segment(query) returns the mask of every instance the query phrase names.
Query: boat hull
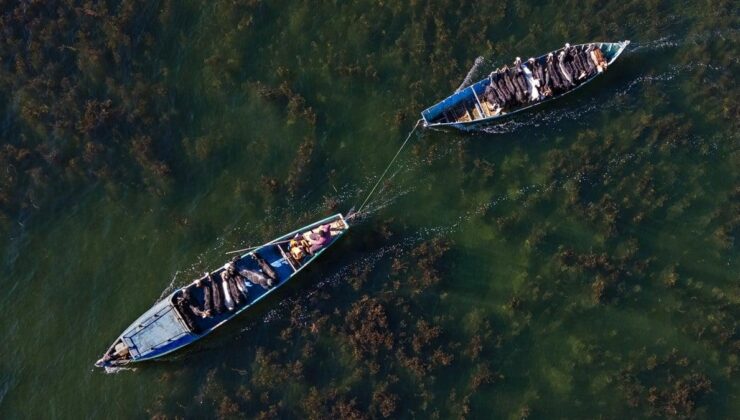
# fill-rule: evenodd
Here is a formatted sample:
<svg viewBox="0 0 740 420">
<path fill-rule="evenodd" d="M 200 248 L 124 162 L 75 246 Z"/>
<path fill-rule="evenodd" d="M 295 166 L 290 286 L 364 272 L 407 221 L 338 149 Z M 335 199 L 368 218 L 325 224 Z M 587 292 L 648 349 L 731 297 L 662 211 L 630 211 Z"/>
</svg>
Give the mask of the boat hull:
<svg viewBox="0 0 740 420">
<path fill-rule="evenodd" d="M 501 122 L 518 113 L 551 101 L 566 95 L 579 89 L 598 77 L 602 73 L 598 73 L 585 80 L 575 87 L 569 90 L 529 104 L 499 115 L 462 122 L 439 121 L 445 114 L 466 103 L 475 103 L 478 97 L 482 96 L 490 82 L 489 78 L 485 78 L 457 92 L 425 110 L 421 114 L 425 128 L 454 129 L 465 131 L 473 130 L 481 126 Z M 626 41 L 611 43 L 591 43 L 599 46 L 604 54 L 609 66 L 619 57 L 630 42 Z M 536 60 L 544 60 L 547 54 L 536 58 Z M 589 44 L 582 44 L 575 47 L 581 47 Z M 559 50 L 551 53 L 556 54 Z"/>
<path fill-rule="evenodd" d="M 127 359 L 107 360 L 105 356 L 96 362 L 97 367 L 114 367 L 162 357 L 203 338 L 225 323 L 247 310 L 287 283 L 325 251 L 350 228 L 342 214 L 336 214 L 279 237 L 253 251 L 242 254 L 234 263 L 238 269 L 262 270 L 253 255 L 258 254 L 272 269 L 278 278 L 272 287 L 267 288 L 245 281 L 244 285 L 248 291 L 247 301 L 237 306 L 231 311 L 225 311 L 206 318 L 194 317 L 187 317 L 175 306 L 175 297 L 187 288 L 195 302 L 202 305 L 206 299 L 196 286 L 197 281 L 176 290 L 150 308 L 127 328 L 123 332 L 105 354 L 110 355 L 117 345 L 125 344 L 128 354 Z M 313 254 L 306 256 L 300 263 L 289 257 L 284 243 L 297 235 L 311 231 L 323 225 L 331 225 L 330 238 L 327 244 Z M 219 276 L 226 268 L 222 267 L 210 273 L 211 276 Z"/>
</svg>

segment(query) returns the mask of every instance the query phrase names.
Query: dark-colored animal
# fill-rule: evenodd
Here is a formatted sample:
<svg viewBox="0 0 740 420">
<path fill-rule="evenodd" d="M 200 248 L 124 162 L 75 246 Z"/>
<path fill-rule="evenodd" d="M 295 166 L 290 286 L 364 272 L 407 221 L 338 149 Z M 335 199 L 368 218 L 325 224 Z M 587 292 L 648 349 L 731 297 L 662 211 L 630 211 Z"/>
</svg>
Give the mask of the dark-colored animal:
<svg viewBox="0 0 740 420">
<path fill-rule="evenodd" d="M 551 87 L 556 91 L 560 91 L 565 88 L 561 77 L 559 72 L 556 67 L 555 61 L 551 53 L 550 55 L 547 56 L 546 68 L 551 82 Z"/>
<path fill-rule="evenodd" d="M 558 55 L 557 62 L 557 68 L 562 76 L 561 80 L 564 86 L 569 89 L 574 86 L 573 79 L 573 75 L 572 75 L 568 65 L 565 62 L 565 54 L 562 50 Z"/>
<path fill-rule="evenodd" d="M 207 316 L 210 316 L 213 312 L 213 301 L 210 282 L 208 282 L 206 277 L 200 281 L 199 287 L 203 289 L 203 293 L 204 301 L 203 309 Z"/>
<path fill-rule="evenodd" d="M 496 104 L 503 107 L 507 100 L 497 91 L 497 87 L 494 83 L 490 83 L 486 88 L 484 92 L 484 96 L 488 102 L 492 104 Z"/>
<path fill-rule="evenodd" d="M 190 297 L 189 292 L 186 288 L 180 295 L 175 298 L 175 304 L 180 314 L 182 315 L 181 318 L 187 325 L 190 330 L 195 332 L 198 331 L 198 327 L 194 319 L 196 315 L 193 313 L 191 304 L 190 303 Z"/>
<path fill-rule="evenodd" d="M 498 103 L 497 96 L 495 93 L 495 90 L 492 85 L 488 85 L 484 91 L 483 95 L 486 100 L 491 103 Z"/>
<path fill-rule="evenodd" d="M 501 75 L 497 74 L 496 77 L 495 82 L 498 88 L 498 91 L 504 95 L 505 103 L 508 104 L 512 102 L 514 98 L 513 92 L 509 91 L 507 86 Z"/>
<path fill-rule="evenodd" d="M 222 274 L 222 279 L 225 283 L 228 289 L 230 295 L 234 301 L 237 306 L 242 304 L 242 302 L 247 298 L 242 293 L 237 284 L 240 279 L 237 278 L 238 274 L 236 270 L 235 261 L 232 261 L 226 265 L 225 270 Z"/>
<path fill-rule="evenodd" d="M 521 60 L 518 56 L 515 62 L 515 66 L 513 70 L 514 76 L 514 80 L 522 93 L 523 99 L 526 100 L 529 98 L 530 92 L 529 84 L 527 82 L 523 70 L 521 66 Z"/>
<path fill-rule="evenodd" d="M 233 275 L 229 274 L 224 280 L 225 281 L 230 294 L 236 305 L 240 305 L 243 301 L 242 295 L 236 284 L 235 280 Z"/>
<path fill-rule="evenodd" d="M 575 47 L 569 47 L 566 52 L 566 60 L 569 64 L 572 70 L 574 77 L 574 82 L 578 82 L 587 76 L 587 70 L 580 61 L 578 52 Z"/>
<path fill-rule="evenodd" d="M 238 273 L 236 273 L 233 278 L 238 289 L 247 301 L 249 295 L 249 291 L 244 283 L 245 282 L 245 278 Z"/>
<path fill-rule="evenodd" d="M 213 305 L 213 312 L 216 314 L 222 313 L 225 308 L 223 301 L 222 291 L 220 285 L 220 278 L 217 282 L 217 277 L 213 276 L 212 274 L 208 274 L 208 281 L 211 287 L 210 287 Z"/>
<path fill-rule="evenodd" d="M 235 309 L 236 305 L 235 299 L 232 295 L 229 289 L 229 282 L 227 281 L 228 275 L 226 271 L 222 271 L 220 275 L 215 277 L 215 283 L 219 288 L 223 294 L 223 301 L 225 306 L 228 311 L 232 311 Z"/>
<path fill-rule="evenodd" d="M 502 77 L 508 90 L 512 93 L 518 103 L 523 103 L 523 95 L 521 91 L 513 80 L 511 72 L 509 68 L 505 67 L 502 71 Z"/>
<path fill-rule="evenodd" d="M 581 51 L 580 56 L 581 60 L 586 68 L 588 69 L 588 75 L 590 76 L 594 74 L 597 70 L 593 62 L 590 57 L 590 53 L 593 49 L 593 45 L 589 45 L 586 49 Z"/>
<path fill-rule="evenodd" d="M 499 101 L 499 105 L 503 107 L 508 101 L 507 96 L 502 90 L 498 84 L 492 81 L 491 86 L 492 86 L 497 97 Z"/>
<path fill-rule="evenodd" d="M 551 95 L 552 91 L 551 82 L 549 79 L 549 73 L 546 68 L 544 64 L 540 62 L 535 60 L 531 60 L 531 64 L 534 70 L 534 74 L 540 83 L 540 91 L 543 95 L 547 96 Z"/>
<path fill-rule="evenodd" d="M 573 58 L 576 63 L 583 73 L 585 78 L 591 75 L 590 69 L 585 60 L 585 56 L 581 50 L 574 48 L 574 54 Z"/>
<path fill-rule="evenodd" d="M 206 311 L 202 310 L 198 307 L 198 303 L 192 296 L 189 288 L 187 288 L 182 291 L 181 298 L 183 300 L 183 304 L 187 305 L 191 313 L 198 317 L 205 318 L 208 314 Z"/>
<path fill-rule="evenodd" d="M 239 274 L 254 284 L 259 285 L 266 289 L 272 286 L 272 280 L 267 277 L 261 273 L 254 271 L 246 269 L 241 269 Z"/>
<path fill-rule="evenodd" d="M 268 277 L 274 281 L 278 280 L 277 274 L 274 269 L 262 256 L 255 252 L 252 255 L 254 259 L 258 264 L 263 273 Z"/>
</svg>

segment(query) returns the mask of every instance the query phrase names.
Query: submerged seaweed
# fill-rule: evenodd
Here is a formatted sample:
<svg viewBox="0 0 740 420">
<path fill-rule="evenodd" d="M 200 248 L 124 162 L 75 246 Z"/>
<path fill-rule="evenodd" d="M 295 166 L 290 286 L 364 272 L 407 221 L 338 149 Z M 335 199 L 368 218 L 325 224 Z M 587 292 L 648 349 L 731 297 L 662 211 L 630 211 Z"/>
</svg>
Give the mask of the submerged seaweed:
<svg viewBox="0 0 740 420">
<path fill-rule="evenodd" d="M 737 10 L 734 2 L 446 2 L 215 1 L 211 2 L 130 1 L 110 2 L 34 1 L 0 5 L 0 93 L 2 108 L 0 159 L 0 217 L 6 286 L 0 353 L 13 356 L 2 368 L 1 411 L 39 417 L 100 416 L 102 405 L 112 417 L 296 418 L 497 417 L 729 417 L 740 410 L 731 396 L 738 394 L 738 234 L 740 225 L 738 51 Z M 222 252 L 268 239 L 331 212 L 345 210 L 364 197 L 422 109 L 454 91 L 476 56 L 485 55 L 489 69 L 558 47 L 564 42 L 628 39 L 634 43 L 606 75 L 578 93 L 484 132 L 469 134 L 426 132 L 416 136 L 346 237 L 286 288 L 212 337 L 164 362 L 112 377 L 91 372 L 88 365 L 126 320 L 148 306 L 169 280 L 170 290 L 223 261 Z"/>
</svg>

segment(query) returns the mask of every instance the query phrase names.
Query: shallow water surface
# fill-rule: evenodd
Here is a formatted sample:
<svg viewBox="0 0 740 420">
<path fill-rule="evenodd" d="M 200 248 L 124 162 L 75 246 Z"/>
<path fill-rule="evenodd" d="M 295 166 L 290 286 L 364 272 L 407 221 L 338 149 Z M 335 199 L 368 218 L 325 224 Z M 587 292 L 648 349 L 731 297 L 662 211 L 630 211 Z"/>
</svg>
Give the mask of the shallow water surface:
<svg viewBox="0 0 740 420">
<path fill-rule="evenodd" d="M 733 2 L 432 2 L 401 5 L 372 2 L 140 2 L 91 5 L 2 5 L 7 33 L 1 48 L 1 215 L 0 415 L 4 418 L 247 417 L 591 418 L 668 417 L 729 418 L 740 411 L 738 369 L 739 265 L 736 238 L 740 224 L 738 60 L 738 9 Z M 424 108 L 453 92 L 479 54 L 488 59 L 479 77 L 515 58 L 539 55 L 565 43 L 627 40 L 633 43 L 605 75 L 578 92 L 473 134 L 418 130 L 348 234 L 288 286 L 203 341 L 166 359 L 107 374 L 92 365 L 122 329 L 164 295 L 225 261 L 225 251 L 256 244 L 362 202 Z"/>
</svg>

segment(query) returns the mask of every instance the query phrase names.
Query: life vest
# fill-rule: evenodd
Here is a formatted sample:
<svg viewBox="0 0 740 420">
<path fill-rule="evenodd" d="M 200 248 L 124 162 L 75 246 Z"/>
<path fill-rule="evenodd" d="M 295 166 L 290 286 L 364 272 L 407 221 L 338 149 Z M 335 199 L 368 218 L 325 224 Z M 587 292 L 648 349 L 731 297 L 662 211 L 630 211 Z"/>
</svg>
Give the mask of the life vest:
<svg viewBox="0 0 740 420">
<path fill-rule="evenodd" d="M 302 244 L 298 241 L 294 239 L 292 240 L 291 240 L 289 244 L 290 252 L 291 256 L 297 261 L 301 260 L 304 257 L 305 253 L 304 253 Z M 300 241 L 303 242 L 305 241 Z"/>
</svg>

